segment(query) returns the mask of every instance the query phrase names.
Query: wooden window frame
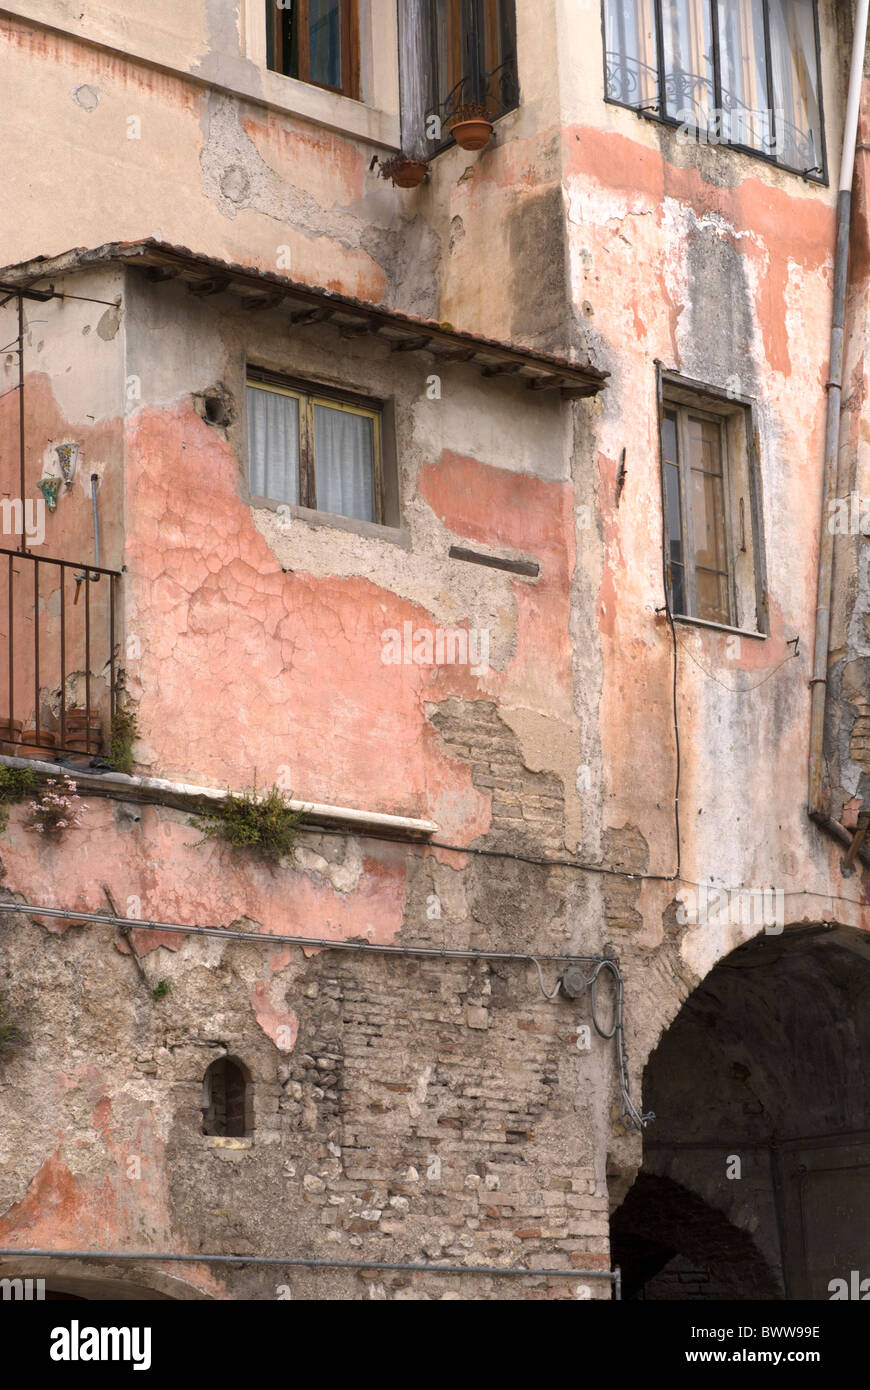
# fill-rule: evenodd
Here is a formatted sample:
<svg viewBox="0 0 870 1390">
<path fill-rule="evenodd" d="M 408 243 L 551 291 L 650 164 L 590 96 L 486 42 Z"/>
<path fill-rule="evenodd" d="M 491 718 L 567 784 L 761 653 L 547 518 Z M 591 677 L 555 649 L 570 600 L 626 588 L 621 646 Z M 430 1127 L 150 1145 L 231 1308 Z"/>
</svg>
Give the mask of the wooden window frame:
<svg viewBox="0 0 870 1390">
<path fill-rule="evenodd" d="M 728 615 L 722 626 L 733 626 L 736 620 L 737 604 L 736 598 L 732 506 L 732 477 L 731 445 L 726 418 L 703 407 L 665 394 L 662 400 L 660 421 L 663 495 L 663 513 L 665 557 L 669 606 L 675 616 L 716 623 L 717 619 L 702 618 L 698 611 L 696 573 L 697 567 L 694 534 L 694 521 L 690 497 L 692 464 L 689 440 L 689 419 L 694 418 L 714 425 L 718 435 L 721 466 L 724 558 L 726 567 L 724 571 L 707 571 L 725 575 Z M 675 463 L 678 471 L 680 507 L 680 536 L 682 559 L 684 604 L 687 611 L 678 613 L 673 607 L 673 585 L 671 573 L 670 545 L 671 537 L 668 524 L 666 491 L 664 487 L 664 472 L 666 465 Z M 675 417 L 678 460 L 666 460 L 664 449 L 664 424 L 667 413 Z"/>
<path fill-rule="evenodd" d="M 294 0 L 298 25 L 298 73 L 288 73 L 289 60 L 285 56 L 283 17 L 291 11 L 279 9 L 274 0 L 266 0 L 267 12 L 267 68 L 281 74 L 355 100 L 360 100 L 360 50 L 358 0 L 341 0 L 341 84 L 337 86 L 314 81 L 310 74 L 310 11 L 309 0 Z"/>
<path fill-rule="evenodd" d="M 299 501 L 296 505 L 311 511 L 319 511 L 316 499 L 314 408 L 318 405 L 368 418 L 372 421 L 373 458 L 374 524 L 385 525 L 384 479 L 383 474 L 383 422 L 384 402 L 317 383 L 278 376 L 270 372 L 249 368 L 246 375 L 246 386 L 294 398 L 298 404 L 299 436 Z M 347 517 L 343 514 L 321 511 L 320 515 L 344 517 L 351 521 L 360 519 Z M 257 496 L 259 500 L 277 503 L 281 500 Z M 249 462 L 248 483 L 250 490 L 250 466 Z"/>
<path fill-rule="evenodd" d="M 516 30 L 515 0 L 448 0 L 446 73 L 440 72 L 438 61 L 438 20 L 435 4 L 430 7 L 428 37 L 428 62 L 430 70 L 430 87 L 427 99 L 427 115 L 439 115 L 444 125 L 444 137 L 436 149 L 436 153 L 453 143 L 446 123 L 459 104 L 478 100 L 488 107 L 490 120 L 494 120 L 518 108 L 520 101 Z M 487 36 L 508 51 L 505 63 L 512 59 L 511 79 L 514 91 L 510 100 L 497 101 L 480 86 L 487 73 Z M 446 96 L 442 97 L 442 84 L 451 84 Z"/>
</svg>

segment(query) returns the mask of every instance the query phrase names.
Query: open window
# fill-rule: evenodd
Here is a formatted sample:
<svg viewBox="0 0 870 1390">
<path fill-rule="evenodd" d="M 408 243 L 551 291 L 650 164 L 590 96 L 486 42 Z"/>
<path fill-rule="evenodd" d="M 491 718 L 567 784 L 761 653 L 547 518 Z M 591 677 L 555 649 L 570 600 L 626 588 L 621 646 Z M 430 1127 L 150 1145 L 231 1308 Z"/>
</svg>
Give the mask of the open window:
<svg viewBox="0 0 870 1390">
<path fill-rule="evenodd" d="M 357 0 L 282 0 L 266 0 L 267 66 L 277 72 L 358 100 L 359 96 L 359 33 Z"/>
<path fill-rule="evenodd" d="M 732 145 L 767 158 L 784 167 L 821 181 L 826 177 L 816 0 L 604 0 L 605 38 L 605 92 L 607 99 L 680 126 L 687 137 L 700 143 Z"/>
<path fill-rule="evenodd" d="M 216 1060 L 208 1068 L 203 1079 L 203 1122 L 202 1131 L 204 1135 L 231 1138 L 239 1138 L 251 1135 L 253 1130 L 253 1114 L 252 1091 L 249 1072 L 238 1059 L 224 1057 Z"/>
<path fill-rule="evenodd" d="M 249 460 L 249 491 L 252 497 L 370 523 L 385 524 L 383 449 L 383 403 L 249 369 L 247 385 Z"/>
<path fill-rule="evenodd" d="M 674 616 L 763 635 L 766 629 L 759 479 L 750 412 L 747 404 L 686 386 L 674 378 L 663 379 L 661 404 L 661 457 L 664 515 L 664 540 L 669 609 Z"/>
<path fill-rule="evenodd" d="M 479 108 L 491 121 L 517 107 L 519 99 L 516 51 L 514 0 L 428 0 L 428 30 L 429 114 L 439 117 L 444 130 L 452 118 L 468 107 Z"/>
</svg>

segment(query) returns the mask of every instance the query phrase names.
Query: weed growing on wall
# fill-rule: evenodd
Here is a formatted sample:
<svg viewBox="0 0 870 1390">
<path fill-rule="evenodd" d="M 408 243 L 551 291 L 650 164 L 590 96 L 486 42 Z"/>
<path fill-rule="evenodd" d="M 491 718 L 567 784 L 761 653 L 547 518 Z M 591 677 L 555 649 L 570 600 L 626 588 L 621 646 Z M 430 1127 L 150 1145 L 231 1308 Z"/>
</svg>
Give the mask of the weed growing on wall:
<svg viewBox="0 0 870 1390">
<path fill-rule="evenodd" d="M 220 839 L 237 849 L 250 851 L 266 862 L 276 864 L 293 852 L 303 814 L 291 808 L 282 792 L 276 785 L 264 796 L 258 795 L 255 787 L 249 792 L 237 794 L 229 792 L 223 802 L 193 817 L 191 823 L 199 827 L 203 838 L 196 844 L 202 844 L 207 840 Z"/>
<path fill-rule="evenodd" d="M 131 773 L 133 765 L 133 745 L 139 734 L 137 716 L 134 710 L 117 709 L 112 718 L 110 760 L 117 771 L 127 774 Z"/>
<path fill-rule="evenodd" d="M 24 801 L 33 794 L 36 783 L 35 775 L 32 768 L 14 768 L 3 766 L 0 769 L 0 834 L 7 828 L 9 817 L 9 805 Z"/>
</svg>

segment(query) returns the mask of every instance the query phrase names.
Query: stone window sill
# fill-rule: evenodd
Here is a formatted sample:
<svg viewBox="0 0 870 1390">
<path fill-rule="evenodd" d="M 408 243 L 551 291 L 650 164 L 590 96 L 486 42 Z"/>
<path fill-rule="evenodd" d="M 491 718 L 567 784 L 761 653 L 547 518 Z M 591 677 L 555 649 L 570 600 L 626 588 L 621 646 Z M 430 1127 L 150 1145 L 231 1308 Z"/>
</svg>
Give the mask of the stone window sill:
<svg viewBox="0 0 870 1390">
<path fill-rule="evenodd" d="M 313 529 L 321 528 L 342 530 L 356 535 L 389 542 L 407 549 L 411 548 L 410 532 L 403 527 L 363 521 L 291 504 L 279 504 L 269 499 L 250 495 L 249 502 L 252 508 L 278 514 L 280 527 L 282 517 L 303 522 Z"/>
</svg>

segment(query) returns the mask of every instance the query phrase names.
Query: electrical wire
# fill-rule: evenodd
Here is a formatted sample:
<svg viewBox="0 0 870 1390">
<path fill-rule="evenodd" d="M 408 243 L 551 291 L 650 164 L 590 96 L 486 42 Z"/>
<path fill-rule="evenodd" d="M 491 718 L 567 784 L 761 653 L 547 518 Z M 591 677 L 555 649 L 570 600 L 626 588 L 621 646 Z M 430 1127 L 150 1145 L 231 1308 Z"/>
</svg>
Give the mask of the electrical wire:
<svg viewBox="0 0 870 1390">
<path fill-rule="evenodd" d="M 206 927 L 124 917 L 117 914 L 0 901 L 0 913 L 4 911 L 76 922 L 113 925 L 125 930 L 135 930 L 239 940 L 251 940 L 277 945 L 283 944 L 307 948 L 361 951 L 365 953 L 441 959 L 520 961 L 537 965 L 539 961 L 550 963 L 596 963 L 608 957 L 565 954 L 557 955 L 534 955 L 530 953 L 469 950 L 441 947 L 420 947 L 374 943 L 360 940 L 324 938 L 241 931 L 219 926 Z"/>
<path fill-rule="evenodd" d="M 127 1260 L 155 1262 L 219 1264 L 382 1271 L 387 1272 L 412 1272 L 460 1275 L 464 1274 L 487 1275 L 495 1277 L 558 1278 L 564 1279 L 593 1278 L 608 1280 L 619 1287 L 620 1270 L 583 1270 L 571 1268 L 556 1269 L 503 1266 L 450 1265 L 433 1262 L 400 1262 L 333 1260 L 315 1257 L 260 1256 L 250 1255 L 160 1252 L 156 1251 L 91 1251 L 56 1249 L 0 1248 L 0 1258 L 13 1257 L 100 1260 Z"/>
<path fill-rule="evenodd" d="M 249 941 L 271 945 L 287 945 L 328 950 L 349 950 L 372 954 L 441 959 L 500 961 L 518 961 L 535 966 L 541 991 L 548 1000 L 554 999 L 561 988 L 564 970 L 560 975 L 552 992 L 546 991 L 540 962 L 574 965 L 592 964 L 596 967 L 586 984 L 592 987 L 593 1026 L 605 1041 L 616 1037 L 620 1090 L 626 1119 L 632 1127 L 642 1127 L 645 1122 L 632 1103 L 629 1092 L 623 1025 L 623 983 L 618 959 L 606 956 L 550 955 L 510 952 L 494 952 L 445 948 L 397 946 L 359 941 L 281 935 L 262 932 L 245 932 L 223 927 L 205 927 L 121 917 L 117 914 L 42 906 L 24 903 L 0 902 L 0 913 L 5 912 L 101 925 L 114 925 L 126 934 L 132 930 Z M 609 1033 L 602 1030 L 595 1016 L 598 973 L 606 966 L 617 980 L 617 1009 L 613 1028 Z"/>
<path fill-rule="evenodd" d="M 744 687 L 731 686 L 717 677 L 696 658 L 685 641 L 679 643 L 679 647 L 707 678 L 731 693 L 746 694 L 758 689 L 768 681 L 787 664 L 798 657 L 798 651 L 793 652 L 775 667 L 761 680 L 751 685 Z"/>
</svg>

